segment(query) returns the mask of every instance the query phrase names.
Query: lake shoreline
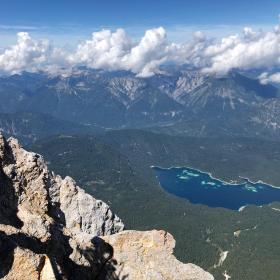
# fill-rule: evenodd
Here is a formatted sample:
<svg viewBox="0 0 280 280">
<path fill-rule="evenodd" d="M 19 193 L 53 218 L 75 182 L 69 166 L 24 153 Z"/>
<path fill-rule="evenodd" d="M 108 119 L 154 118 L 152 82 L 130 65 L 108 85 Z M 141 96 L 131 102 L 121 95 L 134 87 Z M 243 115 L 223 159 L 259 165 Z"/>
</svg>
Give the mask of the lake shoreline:
<svg viewBox="0 0 280 280">
<path fill-rule="evenodd" d="M 189 169 L 197 171 L 203 174 L 208 174 L 211 179 L 216 180 L 223 184 L 228 185 L 232 185 L 237 186 L 242 185 L 246 185 L 246 183 L 255 184 L 263 184 L 268 186 L 272 188 L 280 189 L 280 187 L 275 186 L 271 184 L 265 182 L 261 180 L 255 181 L 253 181 L 249 178 L 240 176 L 238 177 L 244 181 L 245 182 L 238 182 L 237 180 L 233 180 L 227 181 L 221 179 L 214 176 L 213 176 L 211 172 L 203 171 L 199 169 L 191 167 L 185 166 L 180 166 L 164 167 L 151 165 L 150 168 L 154 169 L 156 168 L 164 170 L 179 169 Z"/>
<path fill-rule="evenodd" d="M 153 165 L 149 167 L 156 173 L 156 177 L 161 187 L 166 191 L 179 197 L 184 198 L 193 203 L 197 203 L 206 205 L 210 207 L 220 207 L 238 211 L 241 212 L 249 205 L 257 205 L 255 206 L 269 205 L 270 203 L 280 201 L 280 188 L 259 180 L 255 182 L 247 178 L 239 176 L 240 180 L 227 180 L 218 179 L 209 172 L 205 172 L 195 168 L 183 166 L 184 167 L 162 167 Z"/>
</svg>

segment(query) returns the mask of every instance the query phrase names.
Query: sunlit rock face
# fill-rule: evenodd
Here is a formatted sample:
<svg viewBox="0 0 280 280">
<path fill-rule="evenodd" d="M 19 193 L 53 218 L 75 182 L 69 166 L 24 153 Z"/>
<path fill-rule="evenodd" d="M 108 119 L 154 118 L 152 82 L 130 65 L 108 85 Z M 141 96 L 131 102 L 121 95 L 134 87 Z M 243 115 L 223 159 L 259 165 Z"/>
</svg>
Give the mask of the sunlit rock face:
<svg viewBox="0 0 280 280">
<path fill-rule="evenodd" d="M 124 231 L 118 234 L 102 237 L 102 239 L 111 245 L 114 249 L 114 257 L 117 262 L 115 266 L 116 272 L 120 279 L 126 279 L 125 277 L 129 276 L 128 279 L 143 280 L 141 279 L 154 280 L 210 280 L 214 279 L 213 276 L 203 270 L 199 267 L 193 264 L 184 264 L 178 261 L 173 254 L 173 250 L 175 246 L 175 241 L 171 234 L 164 231 L 153 230 L 151 231 L 142 232 L 136 231 Z"/>
<path fill-rule="evenodd" d="M 68 176 L 64 179 L 50 171 L 40 155 L 25 151 L 14 138 L 7 140 L 0 134 L 0 279 L 48 280 L 57 279 L 152 279 L 198 279 L 205 280 L 214 278 L 195 265 L 180 263 L 172 254 L 175 242 L 171 235 L 162 231 L 139 232 L 133 231 L 123 231 L 124 225 L 119 217 L 112 212 L 107 204 L 94 198 L 78 187 L 73 179 Z"/>
</svg>

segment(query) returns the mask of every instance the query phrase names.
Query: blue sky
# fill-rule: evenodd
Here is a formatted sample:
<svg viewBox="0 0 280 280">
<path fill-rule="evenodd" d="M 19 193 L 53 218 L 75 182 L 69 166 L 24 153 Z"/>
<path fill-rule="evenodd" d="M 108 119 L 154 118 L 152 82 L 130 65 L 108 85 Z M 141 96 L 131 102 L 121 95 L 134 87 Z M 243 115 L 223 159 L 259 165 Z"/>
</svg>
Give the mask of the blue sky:
<svg viewBox="0 0 280 280">
<path fill-rule="evenodd" d="M 206 73 L 224 75 L 233 69 L 247 70 L 258 69 L 262 70 L 261 81 L 265 83 L 269 82 L 280 83 L 280 73 L 275 73 L 274 69 L 280 69 L 280 0 L 274 0 L 176 0 L 155 1 L 151 0 L 106 0 L 100 1 L 84 0 L 0 0 L 0 73 L 9 74 L 21 73 L 23 71 L 45 71 L 54 74 L 64 71 L 70 71 L 78 66 L 84 66 L 95 69 L 116 70 L 128 70 L 142 77 L 151 76 L 158 72 L 160 66 L 166 63 L 185 64 L 195 67 Z"/>
<path fill-rule="evenodd" d="M 143 0 L 139 1 L 129 0 L 108 0 L 104 1 L 84 0 L 60 0 L 56 1 L 32 0 L 1 0 L 0 18 L 3 24 L 41 24 L 45 25 L 66 24 L 82 24 L 86 26 L 92 26 L 113 25 L 124 26 L 142 24 L 160 25 L 167 24 L 227 24 L 272 23 L 279 12 L 280 6 L 280 2 L 273 0 L 260 1 L 237 0 L 233 1 L 227 0 L 166 0 L 162 1 Z"/>
<path fill-rule="evenodd" d="M 237 0 L 233 1 L 227 0 L 168 0 L 162 1 L 143 0 L 139 1 L 131 0 L 107 0 L 103 1 L 87 0 L 49 0 L 0 0 L 0 46 L 11 44 L 16 40 L 15 34 L 19 31 L 27 31 L 34 36 L 41 37 L 45 35 L 59 44 L 66 41 L 70 43 L 88 38 L 92 32 L 105 28 L 115 29 L 120 27 L 126 29 L 131 36 L 141 37 L 145 29 L 161 26 L 165 28 L 173 41 L 182 41 L 198 29 L 203 30 L 214 36 L 223 36 L 237 32 L 246 26 L 269 28 L 277 23 L 277 18 L 280 11 L 280 1 L 270 0 L 263 1 L 259 0 Z"/>
</svg>

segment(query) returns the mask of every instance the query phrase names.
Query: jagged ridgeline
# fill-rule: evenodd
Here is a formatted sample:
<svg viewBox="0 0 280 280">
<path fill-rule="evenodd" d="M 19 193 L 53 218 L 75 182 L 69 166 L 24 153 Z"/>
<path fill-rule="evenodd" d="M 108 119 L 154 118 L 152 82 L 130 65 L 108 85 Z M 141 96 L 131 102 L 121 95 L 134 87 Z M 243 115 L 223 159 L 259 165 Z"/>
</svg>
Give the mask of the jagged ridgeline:
<svg viewBox="0 0 280 280">
<path fill-rule="evenodd" d="M 57 133 L 89 133 L 101 131 L 105 128 L 133 128 L 148 127 L 153 130 L 171 134 L 182 134 L 192 136 L 250 136 L 257 137 L 261 135 L 273 139 L 280 139 L 280 117 L 279 113 L 280 101 L 279 89 L 271 85 L 264 85 L 257 79 L 245 73 L 231 72 L 223 77 L 203 74 L 199 70 L 172 66 L 163 68 L 160 74 L 145 78 L 140 78 L 128 71 L 109 71 L 88 69 L 74 69 L 70 72 L 51 75 L 43 72 L 37 73 L 30 73 L 24 72 L 20 75 L 0 76 L 0 129 L 8 135 L 12 135 L 26 142 Z"/>
<path fill-rule="evenodd" d="M 113 213 L 107 204 L 94 198 L 76 185 L 75 181 L 69 177 L 63 178 L 49 171 L 41 155 L 25 151 L 15 139 L 6 140 L 1 134 L 0 137 L 0 274 L 1 279 L 15 280 L 24 279 L 28 280 L 77 279 L 97 279 L 120 280 L 129 279 L 134 280 L 141 279 L 159 280 L 163 279 L 192 280 L 211 280 L 215 278 L 194 264 L 184 264 L 180 262 L 172 255 L 175 242 L 172 236 L 167 232 L 154 230 L 145 232 L 124 230 L 124 225 L 120 218 Z"/>
</svg>

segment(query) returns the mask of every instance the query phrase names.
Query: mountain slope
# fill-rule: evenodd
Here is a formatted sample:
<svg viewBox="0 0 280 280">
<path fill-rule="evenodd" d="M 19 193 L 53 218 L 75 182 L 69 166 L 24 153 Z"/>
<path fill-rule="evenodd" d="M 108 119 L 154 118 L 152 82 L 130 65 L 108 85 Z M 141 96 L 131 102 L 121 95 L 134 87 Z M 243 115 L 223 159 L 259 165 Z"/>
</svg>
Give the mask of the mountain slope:
<svg viewBox="0 0 280 280">
<path fill-rule="evenodd" d="M 120 219 L 113 213 L 107 204 L 94 198 L 78 187 L 73 179 L 69 177 L 63 179 L 49 170 L 41 156 L 22 149 L 14 138 L 7 140 L 0 134 L 0 180 L 2 189 L 0 196 L 0 277 L 4 279 L 43 280 L 72 280 L 85 279 L 140 280 L 144 279 L 151 280 L 171 279 L 180 280 L 214 280 L 213 276 L 195 265 L 181 263 L 172 255 L 175 241 L 171 235 L 166 232 L 153 230 L 148 232 L 123 231 L 124 225 Z"/>
<path fill-rule="evenodd" d="M 259 176 L 263 179 L 274 179 L 276 184 L 280 182 L 278 168 L 279 143 L 275 142 L 243 138 L 237 139 L 201 139 L 161 135 L 140 131 L 116 131 L 97 138 L 91 137 L 56 137 L 39 141 L 31 148 L 42 153 L 53 169 L 63 174 L 70 174 L 84 186 L 88 192 L 110 204 L 112 208 L 120 214 L 128 228 L 133 228 L 144 230 L 155 228 L 162 228 L 172 233 L 178 242 L 174 252 L 180 259 L 196 263 L 212 273 L 219 280 L 224 280 L 225 270 L 234 279 L 240 280 L 249 279 L 263 280 L 268 275 L 270 280 L 277 280 L 280 273 L 278 263 L 279 247 L 270 245 L 279 243 L 279 213 L 275 209 L 280 207 L 278 203 L 260 207 L 248 206 L 241 212 L 220 208 L 211 208 L 201 205 L 195 205 L 166 193 L 159 187 L 153 175 L 150 165 L 163 165 L 167 167 L 174 164 L 198 167 L 206 171 L 211 171 L 217 176 L 228 179 L 233 178 L 241 174 L 256 179 L 261 179 L 252 175 Z M 219 267 L 220 253 L 229 252 L 224 262 Z M 242 232 L 237 238 L 234 232 Z M 268 172 L 267 177 L 262 177 Z"/>
<path fill-rule="evenodd" d="M 224 77 L 210 76 L 193 69 L 178 68 L 174 69 L 171 67 L 161 73 L 149 78 L 140 78 L 129 72 L 123 71 L 110 72 L 98 70 L 76 69 L 69 73 L 64 73 L 54 76 L 43 73 L 32 74 L 28 73 L 0 78 L 0 97 L 2 101 L 0 105 L 0 113 L 17 113 L 22 111 L 47 114 L 58 119 L 78 124 L 94 126 L 101 126 L 109 129 L 114 128 L 147 128 L 157 131 L 195 136 L 212 136 L 216 131 L 219 136 L 251 136 L 273 138 L 280 138 L 280 118 L 277 109 L 280 105 L 279 89 L 271 85 L 262 85 L 258 80 L 247 77 L 236 72 L 232 72 Z"/>
<path fill-rule="evenodd" d="M 37 139 L 49 136 L 63 133 L 68 134 L 87 134 L 103 132 L 101 128 L 94 126 L 88 126 L 77 124 L 70 122 L 61 120 L 51 116 L 47 114 L 36 113 L 32 112 L 19 112 L 17 113 L 0 113 L 0 132 L 8 136 L 14 136 L 19 138 L 24 143 L 29 143 L 34 141 Z"/>
</svg>

